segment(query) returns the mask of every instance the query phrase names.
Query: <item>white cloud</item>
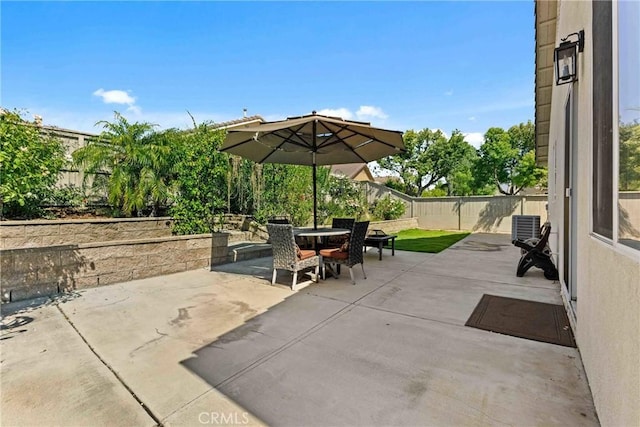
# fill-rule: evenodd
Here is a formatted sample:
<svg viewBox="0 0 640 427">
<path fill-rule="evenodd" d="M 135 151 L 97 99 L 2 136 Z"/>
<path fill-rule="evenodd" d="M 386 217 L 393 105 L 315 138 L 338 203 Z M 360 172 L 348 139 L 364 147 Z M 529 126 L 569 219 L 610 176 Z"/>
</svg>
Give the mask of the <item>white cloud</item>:
<svg viewBox="0 0 640 427">
<path fill-rule="evenodd" d="M 476 117 L 474 116 L 472 116 L 467 119 L 470 121 L 476 121 Z"/>
<path fill-rule="evenodd" d="M 373 106 L 361 106 L 356 113 L 356 116 L 360 119 L 372 118 L 376 118 L 384 120 L 389 117 L 381 108 Z"/>
<path fill-rule="evenodd" d="M 370 106 L 363 105 L 354 113 L 350 110 L 344 107 L 335 109 L 328 108 L 317 111 L 318 114 L 323 115 L 342 118 L 347 120 L 351 120 L 355 118 L 362 121 L 369 121 L 372 119 L 386 120 L 388 116 L 380 107 Z"/>
<path fill-rule="evenodd" d="M 337 109 L 324 109 L 317 111 L 317 114 L 322 115 L 334 117 L 339 117 L 343 119 L 348 119 L 346 120 L 352 119 L 353 115 L 353 113 L 347 109 L 345 108 L 339 108 Z"/>
<path fill-rule="evenodd" d="M 130 112 L 139 117 L 142 113 L 140 106 L 136 105 L 136 98 L 132 96 L 127 92 L 122 90 L 110 90 L 106 91 L 101 88 L 92 93 L 96 96 L 100 97 L 105 104 L 113 104 L 128 105 L 126 111 Z"/>
<path fill-rule="evenodd" d="M 106 91 L 101 88 L 92 93 L 95 96 L 101 97 L 104 103 L 109 104 L 123 104 L 131 106 L 135 104 L 136 98 L 129 95 L 126 91 L 118 90 L 112 90 Z"/>
<path fill-rule="evenodd" d="M 466 141 L 470 144 L 476 148 L 480 147 L 484 141 L 484 137 L 483 133 L 477 132 L 471 132 L 469 133 L 463 133 L 463 135 Z"/>
<path fill-rule="evenodd" d="M 454 92 L 453 90 L 449 90 L 443 93 L 445 94 L 443 95 L 448 96 L 452 96 Z"/>
<path fill-rule="evenodd" d="M 139 116 L 142 112 L 140 107 L 136 105 L 130 105 L 127 109 L 127 111 L 129 111 Z"/>
</svg>

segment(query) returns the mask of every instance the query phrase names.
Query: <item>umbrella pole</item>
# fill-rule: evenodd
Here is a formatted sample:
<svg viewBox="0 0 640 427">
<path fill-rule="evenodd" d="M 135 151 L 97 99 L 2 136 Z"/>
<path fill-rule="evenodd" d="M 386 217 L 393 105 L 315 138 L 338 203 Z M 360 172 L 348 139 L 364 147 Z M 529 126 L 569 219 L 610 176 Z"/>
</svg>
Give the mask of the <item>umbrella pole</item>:
<svg viewBox="0 0 640 427">
<path fill-rule="evenodd" d="M 313 173 L 312 177 L 313 183 L 313 192 L 314 226 L 314 230 L 317 230 L 317 188 L 316 165 L 317 139 L 317 128 L 316 126 L 317 122 L 315 119 L 312 124 L 313 141 L 312 152 Z M 313 115 L 315 115 L 315 111 L 313 111 Z"/>
<path fill-rule="evenodd" d="M 313 167 L 313 198 L 314 220 L 314 230 L 318 229 L 317 228 L 317 190 L 316 169 L 316 165 L 314 162 Z"/>
</svg>

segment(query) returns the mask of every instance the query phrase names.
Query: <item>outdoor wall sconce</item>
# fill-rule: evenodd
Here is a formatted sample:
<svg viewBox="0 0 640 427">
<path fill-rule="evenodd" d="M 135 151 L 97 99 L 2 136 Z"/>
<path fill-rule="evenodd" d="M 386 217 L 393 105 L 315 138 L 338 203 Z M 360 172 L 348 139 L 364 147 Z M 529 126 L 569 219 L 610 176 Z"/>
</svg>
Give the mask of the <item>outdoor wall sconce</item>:
<svg viewBox="0 0 640 427">
<path fill-rule="evenodd" d="M 583 52 L 584 46 L 584 30 L 580 30 L 579 32 L 573 33 L 562 39 L 560 44 L 554 51 L 554 58 L 556 73 L 556 85 L 560 85 L 577 81 L 577 52 Z M 577 36 L 577 41 L 572 41 L 568 40 L 573 36 Z"/>
</svg>

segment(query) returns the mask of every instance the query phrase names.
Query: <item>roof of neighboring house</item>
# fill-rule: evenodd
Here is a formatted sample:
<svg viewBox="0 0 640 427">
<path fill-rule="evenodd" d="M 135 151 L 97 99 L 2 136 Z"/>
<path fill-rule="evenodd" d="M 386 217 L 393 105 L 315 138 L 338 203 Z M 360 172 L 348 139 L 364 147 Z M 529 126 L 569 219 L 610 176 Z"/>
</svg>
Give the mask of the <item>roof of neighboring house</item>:
<svg viewBox="0 0 640 427">
<path fill-rule="evenodd" d="M 252 115 L 254 116 L 245 117 L 220 123 L 215 123 L 214 125 L 216 129 L 221 128 L 225 129 L 245 126 L 253 124 L 260 123 L 264 122 L 264 120 L 261 116 L 257 115 Z"/>
<path fill-rule="evenodd" d="M 39 125 L 40 128 L 47 131 L 60 136 L 71 136 L 80 135 L 90 137 L 98 137 L 99 134 L 82 131 L 72 130 L 70 129 L 60 128 L 56 126 L 46 125 Z M 38 125 L 33 125 L 36 126 Z"/>
<path fill-rule="evenodd" d="M 364 172 L 367 176 L 369 181 L 374 181 L 374 178 L 366 163 L 351 163 L 347 164 L 343 164 L 331 165 L 330 170 L 332 174 L 337 175 L 342 175 L 352 179 L 356 178 L 360 173 Z"/>
<path fill-rule="evenodd" d="M 259 114 L 250 116 L 214 124 L 215 129 L 220 128 L 226 129 L 238 127 L 265 122 L 265 121 Z M 42 118 L 39 116 L 35 116 L 37 120 L 32 124 L 52 132 L 74 134 L 78 134 L 88 136 L 98 136 L 98 134 L 94 133 L 69 129 L 59 127 L 52 125 L 41 125 Z M 9 110 L 0 106 L 0 115 L 7 113 Z M 40 124 L 36 123 L 40 120 Z"/>
<path fill-rule="evenodd" d="M 554 53 L 556 38 L 557 0 L 536 0 L 535 6 L 535 130 L 536 162 L 540 165 L 546 165 L 548 158 L 549 134 L 551 111 L 552 90 L 554 83 Z"/>
<path fill-rule="evenodd" d="M 73 130 L 59 127 L 51 125 L 42 125 L 42 116 L 35 115 L 33 122 L 26 121 L 25 124 L 30 125 L 28 126 L 38 127 L 51 133 L 62 135 L 64 136 L 69 135 L 80 135 L 92 137 L 98 136 L 98 134 L 82 131 Z M 0 107 L 0 115 L 7 113 L 11 111 L 3 107 Z"/>
</svg>

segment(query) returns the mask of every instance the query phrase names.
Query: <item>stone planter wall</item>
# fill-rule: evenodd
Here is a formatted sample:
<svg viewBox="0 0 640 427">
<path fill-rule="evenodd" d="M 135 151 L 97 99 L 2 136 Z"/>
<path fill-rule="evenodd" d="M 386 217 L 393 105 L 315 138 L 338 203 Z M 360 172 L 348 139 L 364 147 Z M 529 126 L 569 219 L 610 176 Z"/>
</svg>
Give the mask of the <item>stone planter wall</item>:
<svg viewBox="0 0 640 427">
<path fill-rule="evenodd" d="M 212 235 L 172 236 L 159 238 L 65 245 L 12 249 L 0 249 L 1 274 L 0 287 L 3 302 L 20 300 L 45 295 L 178 272 L 202 268 L 227 262 L 228 248 L 228 233 L 216 233 Z"/>
</svg>

